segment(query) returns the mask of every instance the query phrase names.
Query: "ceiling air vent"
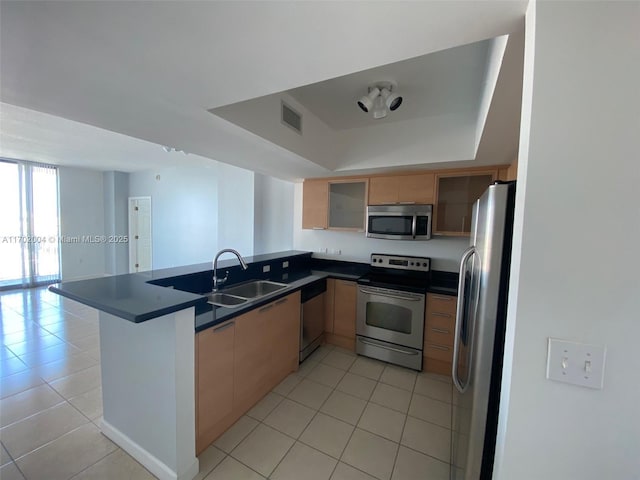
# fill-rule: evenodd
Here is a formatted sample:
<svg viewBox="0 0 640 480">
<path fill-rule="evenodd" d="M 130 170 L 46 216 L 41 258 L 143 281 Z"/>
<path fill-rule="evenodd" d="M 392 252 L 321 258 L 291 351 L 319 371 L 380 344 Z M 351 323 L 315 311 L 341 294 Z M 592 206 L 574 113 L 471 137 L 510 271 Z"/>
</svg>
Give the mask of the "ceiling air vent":
<svg viewBox="0 0 640 480">
<path fill-rule="evenodd" d="M 292 108 L 283 101 L 281 103 L 281 122 L 285 125 L 289 127 L 294 130 L 300 134 L 302 133 L 301 126 L 302 128 L 302 116 Z"/>
</svg>

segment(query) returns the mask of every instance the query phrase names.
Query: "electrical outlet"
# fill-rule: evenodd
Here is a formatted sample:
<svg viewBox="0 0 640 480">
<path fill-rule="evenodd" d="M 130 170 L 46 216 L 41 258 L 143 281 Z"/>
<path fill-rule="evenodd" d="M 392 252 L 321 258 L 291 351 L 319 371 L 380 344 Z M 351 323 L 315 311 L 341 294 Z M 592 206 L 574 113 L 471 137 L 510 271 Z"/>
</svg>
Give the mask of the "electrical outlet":
<svg viewBox="0 0 640 480">
<path fill-rule="evenodd" d="M 270 265 L 264 265 L 262 268 L 263 273 L 271 272 L 270 271 Z"/>
<path fill-rule="evenodd" d="M 282 263 L 282 267 L 283 269 L 288 268 L 289 264 L 289 262 L 287 261 L 283 261 Z"/>
<path fill-rule="evenodd" d="M 553 380 L 596 389 L 603 389 L 603 383 L 606 348 L 603 346 L 583 344 L 552 338 L 548 338 L 547 378 Z"/>
</svg>

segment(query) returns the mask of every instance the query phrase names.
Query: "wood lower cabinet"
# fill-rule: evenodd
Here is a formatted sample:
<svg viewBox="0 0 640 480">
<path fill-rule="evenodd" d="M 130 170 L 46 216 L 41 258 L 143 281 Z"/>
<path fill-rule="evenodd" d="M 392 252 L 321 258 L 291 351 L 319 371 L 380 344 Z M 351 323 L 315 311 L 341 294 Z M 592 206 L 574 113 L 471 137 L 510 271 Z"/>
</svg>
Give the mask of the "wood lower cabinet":
<svg viewBox="0 0 640 480">
<path fill-rule="evenodd" d="M 328 279 L 327 298 L 332 294 L 333 299 L 328 301 L 333 307 L 328 315 L 328 319 L 324 325 L 331 327 L 332 331 L 325 330 L 325 338 L 328 343 L 334 344 L 355 351 L 356 314 L 357 290 L 357 282 L 334 279 Z"/>
<path fill-rule="evenodd" d="M 243 414 L 284 378 L 289 373 L 296 370 L 298 363 L 300 328 L 300 291 L 268 304 L 239 317 L 236 322 L 234 374 L 234 409 Z"/>
<path fill-rule="evenodd" d="M 425 371 L 450 376 L 452 367 L 454 335 L 457 297 L 428 293 L 426 301 L 425 318 L 423 362 Z"/>
<path fill-rule="evenodd" d="M 196 451 L 201 452 L 219 436 L 228 426 L 227 418 L 231 416 L 233 411 L 234 371 L 234 350 L 235 322 L 231 321 L 223 325 L 200 332 L 196 336 L 195 348 L 196 356 Z M 215 408 L 210 407 L 215 404 Z"/>
<path fill-rule="evenodd" d="M 267 393 L 289 374 L 297 369 L 298 362 L 300 331 L 300 291 L 238 316 L 225 324 L 197 333 L 196 339 L 196 454 L 201 453 L 239 418 L 251 408 Z"/>
<path fill-rule="evenodd" d="M 297 369 L 299 357 L 300 331 L 300 313 L 301 309 L 300 292 L 297 292 L 273 303 L 274 307 L 270 315 L 271 319 L 269 328 L 270 360 L 270 369 L 271 385 L 270 390 L 291 372 Z"/>
<path fill-rule="evenodd" d="M 270 381 L 270 364 L 271 348 L 269 344 L 270 338 L 269 332 L 271 317 L 269 309 L 274 307 L 270 304 L 238 317 L 236 321 L 234 374 L 234 387 L 233 391 L 234 409 L 246 411 L 264 395 L 268 392 Z"/>
</svg>

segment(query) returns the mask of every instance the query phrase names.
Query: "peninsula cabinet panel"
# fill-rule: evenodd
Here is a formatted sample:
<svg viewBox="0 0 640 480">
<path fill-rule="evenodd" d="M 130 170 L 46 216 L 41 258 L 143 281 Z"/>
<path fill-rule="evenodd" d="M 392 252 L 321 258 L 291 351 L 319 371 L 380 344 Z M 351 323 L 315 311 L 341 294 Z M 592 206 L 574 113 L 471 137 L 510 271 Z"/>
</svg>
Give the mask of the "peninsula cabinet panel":
<svg viewBox="0 0 640 480">
<path fill-rule="evenodd" d="M 369 205 L 400 204 L 434 204 L 435 175 L 432 173 L 425 174 L 402 175 L 375 177 L 370 178 L 369 189 Z"/>
<path fill-rule="evenodd" d="M 267 334 L 269 326 L 269 316 L 265 310 L 268 305 L 242 315 L 236 319 L 234 378 L 234 387 L 233 391 L 234 403 L 234 410 L 244 413 L 263 396 L 269 385 L 269 362 L 271 351 Z"/>
<path fill-rule="evenodd" d="M 234 410 L 242 415 L 283 379 L 289 373 L 297 369 L 298 362 L 300 330 L 300 292 L 286 296 L 241 316 L 236 320 L 234 386 Z"/>
<path fill-rule="evenodd" d="M 203 331 L 196 335 L 196 450 L 198 454 L 205 449 L 235 420 L 230 418 L 233 412 L 234 350 L 235 322 L 231 321 L 221 326 Z"/>
<path fill-rule="evenodd" d="M 275 386 L 290 373 L 296 370 L 298 364 L 299 354 L 300 330 L 300 313 L 301 309 L 300 298 L 300 291 L 278 300 L 273 303 L 274 307 L 270 315 L 272 324 L 269 330 L 270 337 L 269 341 L 271 350 L 271 360 L 272 366 L 271 370 L 272 384 Z"/>
<path fill-rule="evenodd" d="M 303 198 L 302 229 L 326 229 L 328 225 L 329 193 L 329 185 L 327 180 L 305 180 L 303 184 Z"/>
</svg>

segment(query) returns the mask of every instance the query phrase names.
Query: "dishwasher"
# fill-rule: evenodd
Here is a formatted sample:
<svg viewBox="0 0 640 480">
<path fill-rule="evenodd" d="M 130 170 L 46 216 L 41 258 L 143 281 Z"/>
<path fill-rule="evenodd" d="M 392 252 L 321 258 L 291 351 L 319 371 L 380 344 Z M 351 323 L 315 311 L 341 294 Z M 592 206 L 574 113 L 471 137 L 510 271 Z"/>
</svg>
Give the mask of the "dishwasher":
<svg viewBox="0 0 640 480">
<path fill-rule="evenodd" d="M 301 289 L 301 311 L 300 345 L 299 362 L 304 361 L 321 343 L 324 330 L 325 304 L 326 279 L 324 278 L 311 283 Z"/>
</svg>

